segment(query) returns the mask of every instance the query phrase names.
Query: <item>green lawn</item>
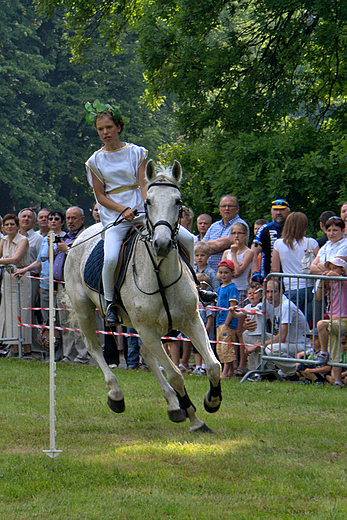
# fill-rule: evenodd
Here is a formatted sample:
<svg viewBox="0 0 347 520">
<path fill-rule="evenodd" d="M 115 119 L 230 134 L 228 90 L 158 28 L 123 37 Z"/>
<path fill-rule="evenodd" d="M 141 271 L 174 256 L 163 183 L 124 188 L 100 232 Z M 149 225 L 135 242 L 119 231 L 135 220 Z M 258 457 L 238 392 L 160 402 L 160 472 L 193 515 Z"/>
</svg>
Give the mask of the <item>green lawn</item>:
<svg viewBox="0 0 347 520">
<path fill-rule="evenodd" d="M 346 409 L 347 389 L 324 388 L 286 383 L 240 383 L 235 379 L 222 382 L 223 402 L 218 414 L 208 415 L 203 409 L 203 397 L 209 386 L 206 378 L 185 376 L 187 389 L 198 410 L 199 415 L 213 430 L 213 434 L 190 433 L 188 423 L 174 424 L 168 420 L 165 402 L 153 377 L 150 373 L 120 370 L 116 372 L 126 400 L 126 411 L 120 415 L 113 414 L 106 405 L 107 391 L 101 371 L 93 366 L 57 365 L 56 390 L 56 448 L 64 451 L 53 461 L 41 451 L 49 448 L 49 367 L 47 363 L 1 359 L 0 363 L 1 381 L 1 464 L 0 475 L 1 497 L 0 520 L 76 520 L 215 519 L 286 518 L 345 519 L 347 515 L 347 420 Z"/>
</svg>

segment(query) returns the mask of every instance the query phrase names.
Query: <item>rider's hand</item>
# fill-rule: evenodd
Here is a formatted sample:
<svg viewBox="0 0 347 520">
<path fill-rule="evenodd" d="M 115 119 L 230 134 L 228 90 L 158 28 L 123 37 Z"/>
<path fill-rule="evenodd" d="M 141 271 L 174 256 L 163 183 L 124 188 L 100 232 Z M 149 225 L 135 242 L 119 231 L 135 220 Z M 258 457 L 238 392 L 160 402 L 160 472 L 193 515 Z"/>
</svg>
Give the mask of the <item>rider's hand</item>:
<svg viewBox="0 0 347 520">
<path fill-rule="evenodd" d="M 135 215 L 132 209 L 131 208 L 127 208 L 122 215 L 123 218 L 130 221 L 134 219 L 135 217 Z"/>
</svg>

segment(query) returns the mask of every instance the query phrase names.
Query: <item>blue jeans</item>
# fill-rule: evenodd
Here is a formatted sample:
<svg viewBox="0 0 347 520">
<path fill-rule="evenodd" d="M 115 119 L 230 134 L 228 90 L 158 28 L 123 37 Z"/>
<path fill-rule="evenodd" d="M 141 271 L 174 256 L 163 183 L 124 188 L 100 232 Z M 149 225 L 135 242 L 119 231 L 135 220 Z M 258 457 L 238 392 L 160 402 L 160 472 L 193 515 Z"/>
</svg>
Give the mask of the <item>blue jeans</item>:
<svg viewBox="0 0 347 520">
<path fill-rule="evenodd" d="M 127 359 L 127 366 L 131 368 L 137 368 L 139 364 L 140 356 L 141 340 L 137 337 L 127 337 L 127 344 L 128 348 Z M 127 327 L 127 333 L 133 334 L 137 334 L 136 329 Z M 141 366 L 146 366 L 146 365 L 143 359 L 142 360 Z"/>
<path fill-rule="evenodd" d="M 313 287 L 305 287 L 298 290 L 294 290 L 286 291 L 285 294 L 304 314 L 309 325 L 311 324 L 312 317 L 312 313 Z M 306 305 L 304 304 L 306 300 Z"/>
</svg>

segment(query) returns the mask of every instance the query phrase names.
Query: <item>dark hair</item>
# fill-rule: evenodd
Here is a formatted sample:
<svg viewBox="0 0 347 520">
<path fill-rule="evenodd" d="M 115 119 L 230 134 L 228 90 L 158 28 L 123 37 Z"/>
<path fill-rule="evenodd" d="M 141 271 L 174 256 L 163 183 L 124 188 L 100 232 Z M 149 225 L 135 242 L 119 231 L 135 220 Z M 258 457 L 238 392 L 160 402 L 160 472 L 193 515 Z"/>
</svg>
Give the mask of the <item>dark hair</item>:
<svg viewBox="0 0 347 520">
<path fill-rule="evenodd" d="M 321 222 L 324 226 L 326 222 L 326 221 L 331 217 L 336 215 L 333 211 L 327 210 L 322 213 L 319 218 L 319 222 Z"/>
<path fill-rule="evenodd" d="M 105 117 L 106 117 L 113 121 L 113 122 L 117 127 L 119 125 L 121 128 L 119 132 L 119 136 L 121 134 L 124 128 L 125 124 L 124 119 L 123 121 L 122 115 L 120 118 L 116 119 L 113 118 L 113 115 L 111 110 L 107 112 L 101 112 L 96 115 L 96 118 L 94 124 L 96 129 L 97 125 L 97 121 L 102 118 Z"/>
<path fill-rule="evenodd" d="M 258 219 L 253 223 L 256 225 L 262 226 L 268 223 L 268 220 L 264 219 Z"/>
<path fill-rule="evenodd" d="M 325 226 L 326 230 L 327 230 L 333 225 L 335 225 L 343 230 L 345 229 L 345 224 L 341 217 L 337 216 L 332 216 L 326 221 Z"/>
<path fill-rule="evenodd" d="M 51 210 L 49 214 L 48 218 L 49 217 L 57 215 L 61 218 L 62 223 L 63 222 L 65 221 L 65 217 L 63 213 L 59 210 L 52 210 L 52 212 Z"/>
<path fill-rule="evenodd" d="M 3 226 L 7 220 L 14 220 L 18 228 L 19 224 L 19 219 L 16 215 L 12 214 L 6 214 L 3 218 Z"/>
<path fill-rule="evenodd" d="M 247 292 L 249 290 L 253 290 L 255 291 L 261 288 L 262 286 L 263 285 L 257 282 L 252 281 L 248 284 L 247 288 Z"/>
<path fill-rule="evenodd" d="M 283 241 L 290 249 L 294 249 L 294 243 L 295 239 L 298 242 L 302 241 L 304 237 L 308 227 L 308 220 L 305 214 L 300 212 L 293 212 L 288 215 L 285 221 L 282 234 Z"/>
</svg>

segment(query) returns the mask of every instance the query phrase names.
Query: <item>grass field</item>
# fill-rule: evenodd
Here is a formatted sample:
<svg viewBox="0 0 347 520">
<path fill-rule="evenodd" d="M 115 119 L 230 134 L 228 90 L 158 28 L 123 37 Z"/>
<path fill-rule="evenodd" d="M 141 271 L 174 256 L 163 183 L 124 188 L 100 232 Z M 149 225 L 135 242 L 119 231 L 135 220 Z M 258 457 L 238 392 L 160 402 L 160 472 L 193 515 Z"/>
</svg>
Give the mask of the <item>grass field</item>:
<svg viewBox="0 0 347 520">
<path fill-rule="evenodd" d="M 49 367 L 46 363 L 3 359 L 0 363 L 1 381 L 1 464 L 0 475 L 1 497 L 0 520 L 74 520 L 217 519 L 288 518 L 345 519 L 347 515 L 347 419 L 346 408 L 347 390 L 276 382 L 246 383 L 230 380 L 222 383 L 223 403 L 218 414 L 208 415 L 203 409 L 203 397 L 209 386 L 206 378 L 186 376 L 186 387 L 202 418 L 213 430 L 213 434 L 190 434 L 188 422 L 176 425 L 168 420 L 165 402 L 153 377 L 150 373 L 120 370 L 116 372 L 126 400 L 126 411 L 120 415 L 113 414 L 106 405 L 107 391 L 101 371 L 93 366 L 57 366 L 56 388 L 56 448 L 64 451 L 53 461 L 41 451 L 49 448 Z"/>
</svg>

